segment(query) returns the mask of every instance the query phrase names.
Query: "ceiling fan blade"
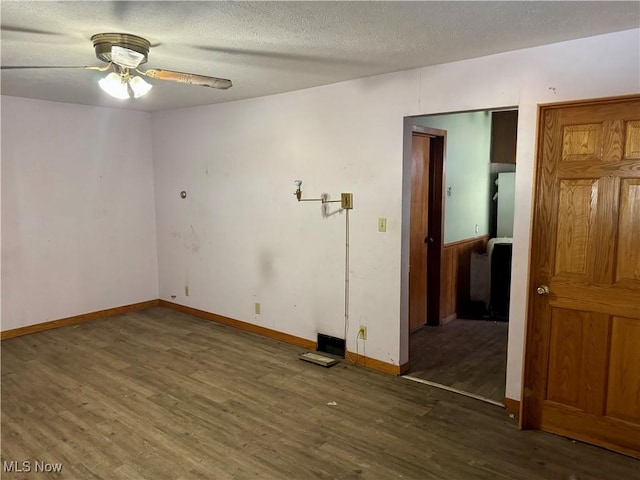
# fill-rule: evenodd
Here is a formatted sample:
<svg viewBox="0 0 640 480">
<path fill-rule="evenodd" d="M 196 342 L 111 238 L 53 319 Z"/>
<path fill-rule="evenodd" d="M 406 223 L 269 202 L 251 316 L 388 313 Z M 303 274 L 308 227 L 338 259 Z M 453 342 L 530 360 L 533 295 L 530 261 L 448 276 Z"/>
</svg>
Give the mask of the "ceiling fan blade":
<svg viewBox="0 0 640 480">
<path fill-rule="evenodd" d="M 111 63 L 106 66 L 101 67 L 99 66 L 30 66 L 10 66 L 0 65 L 0 70 L 12 70 L 35 69 L 76 69 L 93 70 L 102 72 L 106 71 L 111 67 Z"/>
<path fill-rule="evenodd" d="M 149 77 L 161 80 L 173 81 L 175 82 L 201 86 L 220 89 L 229 89 L 232 85 L 231 80 L 214 77 L 193 74 L 167 70 L 150 69 L 143 72 L 139 72 Z"/>
<path fill-rule="evenodd" d="M 55 32 L 47 30 L 38 29 L 34 29 L 25 27 L 5 25 L 3 24 L 1 28 L 3 32 L 22 33 L 44 35 L 65 36 L 64 33 Z"/>
<path fill-rule="evenodd" d="M 0 65 L 0 70 L 6 70 L 29 69 L 99 69 L 102 67 L 82 66 L 14 66 Z"/>
</svg>

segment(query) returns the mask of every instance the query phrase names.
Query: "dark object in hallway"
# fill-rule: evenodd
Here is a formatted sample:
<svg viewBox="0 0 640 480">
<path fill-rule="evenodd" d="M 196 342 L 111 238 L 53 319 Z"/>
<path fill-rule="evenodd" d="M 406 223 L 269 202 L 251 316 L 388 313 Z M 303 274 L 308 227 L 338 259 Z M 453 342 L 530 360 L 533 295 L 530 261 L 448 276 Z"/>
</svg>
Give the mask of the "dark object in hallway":
<svg viewBox="0 0 640 480">
<path fill-rule="evenodd" d="M 483 301 L 479 301 L 467 300 L 462 306 L 461 310 L 458 314 L 458 318 L 465 319 L 472 319 L 485 320 L 490 318 L 489 312 L 485 305 Z"/>
<path fill-rule="evenodd" d="M 496 243 L 494 246 L 491 261 L 491 304 L 490 309 L 492 317 L 496 319 L 508 321 L 510 298 L 511 266 L 512 256 L 512 243 Z"/>
</svg>

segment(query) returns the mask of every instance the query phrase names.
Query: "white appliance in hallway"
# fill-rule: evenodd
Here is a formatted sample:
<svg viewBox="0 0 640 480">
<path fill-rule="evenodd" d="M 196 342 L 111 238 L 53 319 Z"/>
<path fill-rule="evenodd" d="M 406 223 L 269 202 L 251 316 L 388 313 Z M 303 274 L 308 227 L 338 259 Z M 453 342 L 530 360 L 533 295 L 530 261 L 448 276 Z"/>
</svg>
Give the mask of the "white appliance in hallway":
<svg viewBox="0 0 640 480">
<path fill-rule="evenodd" d="M 515 196 L 515 172 L 505 172 L 499 173 L 497 183 L 498 187 L 497 200 L 497 237 L 513 237 L 513 224 Z"/>
</svg>

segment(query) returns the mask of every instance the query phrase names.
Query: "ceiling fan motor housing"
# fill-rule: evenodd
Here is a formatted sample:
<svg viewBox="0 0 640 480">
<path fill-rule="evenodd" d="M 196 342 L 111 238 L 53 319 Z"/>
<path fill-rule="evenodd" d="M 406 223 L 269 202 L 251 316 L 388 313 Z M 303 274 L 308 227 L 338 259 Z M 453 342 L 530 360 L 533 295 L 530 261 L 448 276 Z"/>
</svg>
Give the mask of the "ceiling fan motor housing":
<svg viewBox="0 0 640 480">
<path fill-rule="evenodd" d="M 112 46 L 117 46 L 138 52 L 145 57 L 140 62 L 140 64 L 146 63 L 148 59 L 148 54 L 150 47 L 150 42 L 143 38 L 135 35 L 122 33 L 102 33 L 91 36 L 91 39 L 94 46 L 96 57 L 101 60 L 107 63 L 112 62 L 111 53 Z"/>
</svg>

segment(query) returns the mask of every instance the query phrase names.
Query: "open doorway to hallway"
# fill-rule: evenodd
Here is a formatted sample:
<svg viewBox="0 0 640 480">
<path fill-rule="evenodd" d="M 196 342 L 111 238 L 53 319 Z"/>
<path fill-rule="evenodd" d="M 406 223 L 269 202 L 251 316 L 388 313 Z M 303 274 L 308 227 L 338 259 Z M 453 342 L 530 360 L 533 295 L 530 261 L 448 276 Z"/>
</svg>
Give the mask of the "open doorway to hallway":
<svg viewBox="0 0 640 480">
<path fill-rule="evenodd" d="M 434 151 L 423 160 L 431 164 L 441 162 L 443 179 L 424 178 L 426 194 L 424 205 L 429 207 L 425 230 L 412 236 L 410 248 L 409 283 L 409 366 L 408 377 L 502 405 L 505 389 L 513 218 L 517 109 L 490 109 L 481 111 L 411 117 L 411 127 L 414 136 L 424 129 L 443 132 L 445 144 L 440 159 Z M 433 291 L 438 292 L 436 314 L 414 319 L 417 310 L 411 305 L 417 301 L 433 302 Z M 415 233 L 415 187 L 419 182 L 415 177 L 417 156 L 412 152 L 411 204 L 410 231 Z M 432 217 L 441 219 L 440 242 L 433 242 L 432 223 L 427 220 Z M 434 202 L 428 190 L 442 181 L 441 202 Z M 411 287 L 423 276 L 428 279 L 424 292 Z M 440 261 L 436 271 L 428 264 L 436 248 Z M 421 247 L 412 237 L 423 235 L 427 248 Z M 415 262 L 421 254 L 428 258 L 426 262 Z"/>
</svg>

